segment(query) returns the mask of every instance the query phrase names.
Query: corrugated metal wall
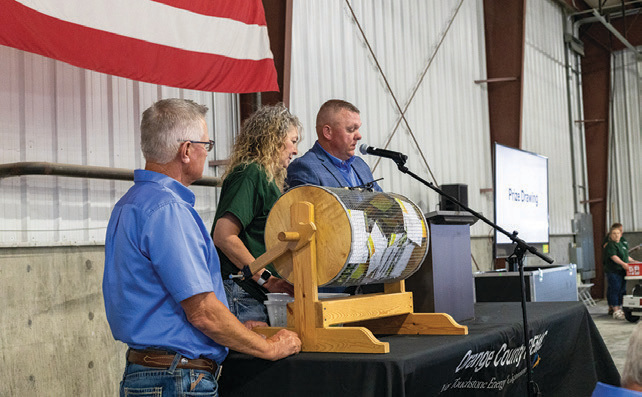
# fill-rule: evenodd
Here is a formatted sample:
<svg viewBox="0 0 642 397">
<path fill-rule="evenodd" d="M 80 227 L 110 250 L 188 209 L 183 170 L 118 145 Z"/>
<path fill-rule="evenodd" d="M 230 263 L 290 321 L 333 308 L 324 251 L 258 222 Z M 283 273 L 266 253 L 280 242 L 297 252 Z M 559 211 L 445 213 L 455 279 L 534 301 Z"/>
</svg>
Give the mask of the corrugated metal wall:
<svg viewBox="0 0 642 397">
<path fill-rule="evenodd" d="M 571 139 L 570 124 L 574 124 L 570 114 L 567 92 L 567 73 L 565 64 L 564 27 L 564 16 L 561 7 L 549 0 L 527 1 L 525 37 L 522 145 L 522 149 L 546 156 L 549 160 L 549 214 L 551 235 L 572 233 L 572 221 L 575 210 L 573 199 L 573 177 L 574 167 L 571 156 Z M 573 134 L 579 134 L 578 127 L 573 126 Z M 570 84 L 571 90 L 576 91 L 576 84 Z M 576 108 L 572 102 L 572 112 L 576 112 Z M 573 92 L 573 96 L 577 98 L 577 92 Z"/>
<path fill-rule="evenodd" d="M 158 86 L 106 75 L 74 67 L 58 61 L 6 47 L 0 47 L 0 163 L 37 161 L 134 169 L 143 167 L 145 163 L 139 148 L 139 122 L 141 112 L 158 99 L 173 97 L 190 98 L 209 107 L 208 129 L 218 145 L 208 159 L 226 158 L 238 124 L 238 101 L 235 95 L 206 93 Z M 109 215 L 115 202 L 131 186 L 131 182 L 98 180 L 45 176 L 26 176 L 0 179 L 2 198 L 0 205 L 0 246 L 30 246 L 102 244 Z M 209 187 L 192 187 L 197 196 L 196 206 L 206 223 L 213 221 L 218 189 Z M 217 170 L 205 169 L 205 175 L 215 175 Z"/>
<path fill-rule="evenodd" d="M 617 221 L 623 224 L 625 232 L 636 231 L 642 231 L 642 99 L 642 61 L 636 60 L 636 54 L 629 50 L 623 50 L 612 54 L 611 82 L 612 90 L 611 121 L 609 133 L 609 159 L 607 205 L 607 226 Z M 638 47 L 639 52 L 642 47 Z"/>
<path fill-rule="evenodd" d="M 301 155 L 316 141 L 314 125 L 317 110 L 327 99 L 338 98 L 348 100 L 361 109 L 363 143 L 383 148 L 390 139 L 389 149 L 406 153 L 409 157 L 408 168 L 423 178 L 433 182 L 429 169 L 434 173 L 437 184 L 464 183 L 468 185 L 469 205 L 492 219 L 493 193 L 479 191 L 492 186 L 486 86 L 473 81 L 486 78 L 482 1 L 431 0 L 402 1 L 356 1 L 332 0 L 317 2 L 293 0 L 293 14 L 290 107 L 301 119 L 305 128 L 305 140 L 299 145 Z M 392 161 L 363 156 L 374 169 L 375 178 L 384 177 L 380 183 L 384 190 L 405 195 L 427 212 L 436 210 L 438 199 L 436 194 L 410 177 L 400 173 Z M 375 62 L 375 56 L 411 128 L 406 126 Z M 472 229 L 472 235 L 488 235 L 489 228 L 479 222 Z M 366 39 L 374 53 L 374 58 L 367 47 Z M 357 21 L 366 36 L 361 34 Z"/>
<path fill-rule="evenodd" d="M 486 87 L 473 81 L 486 78 L 482 3 L 478 1 L 358 1 L 330 0 L 322 2 L 293 1 L 293 18 L 290 108 L 304 122 L 306 139 L 299 146 L 303 154 L 315 141 L 314 121 L 317 109 L 328 98 L 343 98 L 356 104 L 362 111 L 364 143 L 400 151 L 409 155 L 408 168 L 422 177 L 439 184 L 460 183 L 468 184 L 470 206 L 492 219 L 493 208 L 492 185 Z M 193 92 L 146 84 L 79 69 L 60 62 L 0 46 L 0 137 L 3 141 L 0 162 L 44 161 L 129 168 L 142 167 L 143 161 L 138 148 L 138 123 L 141 111 L 158 98 L 174 96 L 193 98 L 215 110 L 208 123 L 218 147 L 209 159 L 226 158 L 238 124 L 237 100 L 234 95 Z M 580 173 L 581 155 L 572 164 L 570 133 L 581 136 L 581 128 L 568 119 L 581 119 L 576 106 L 567 102 L 563 36 L 563 13 L 551 0 L 527 2 L 523 138 L 523 148 L 549 157 L 551 197 L 551 234 L 570 234 L 573 204 L 572 172 Z M 2 192 L 0 242 L 1 246 L 101 243 L 110 209 L 131 183 L 54 177 L 32 176 L 0 180 Z M 426 212 L 436 210 L 438 196 L 409 177 L 401 174 L 390 160 L 366 157 L 385 190 L 406 195 Z M 193 187 L 198 196 L 197 205 L 206 223 L 212 220 L 216 204 L 216 188 Z M 375 56 L 406 118 L 408 128 L 375 62 Z M 473 236 L 487 236 L 490 229 L 479 223 L 472 228 Z M 572 98 L 579 97 L 575 84 L 570 84 Z M 206 174 L 215 176 L 216 170 L 206 170 Z"/>
</svg>

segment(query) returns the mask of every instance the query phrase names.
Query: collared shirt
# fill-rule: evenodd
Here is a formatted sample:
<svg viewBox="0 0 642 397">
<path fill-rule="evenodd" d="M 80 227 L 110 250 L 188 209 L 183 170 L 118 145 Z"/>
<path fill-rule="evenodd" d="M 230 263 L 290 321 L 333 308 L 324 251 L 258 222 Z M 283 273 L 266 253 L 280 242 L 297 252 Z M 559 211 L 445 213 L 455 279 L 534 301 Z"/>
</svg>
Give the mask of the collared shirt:
<svg viewBox="0 0 642 397">
<path fill-rule="evenodd" d="M 240 222 L 241 226 L 238 237 L 253 257 L 257 258 L 266 252 L 264 233 L 268 216 L 274 204 L 280 196 L 281 192 L 274 181 L 268 181 L 267 175 L 262 167 L 256 162 L 236 166 L 226 177 L 222 185 L 212 229 L 212 235 L 217 221 L 226 214 L 231 214 Z M 235 281 L 247 292 L 262 303 L 267 297 L 264 289 L 252 280 Z M 219 255 L 223 276 L 227 279 L 231 272 L 237 273 L 239 268 L 226 256 L 224 252 L 217 248 Z M 277 273 L 271 264 L 266 267 L 273 274 Z"/>
<path fill-rule="evenodd" d="M 624 262 L 628 262 L 628 251 L 627 246 L 621 240 L 617 242 L 610 240 L 609 241 L 604 249 L 604 258 L 603 268 L 606 273 L 617 273 L 625 277 L 626 273 L 623 267 L 610 258 L 614 255 L 618 257 Z"/>
<path fill-rule="evenodd" d="M 218 299 L 228 306 L 221 277 L 219 259 L 208 231 L 194 208 L 195 196 L 190 190 L 174 179 L 156 172 L 144 170 L 135 170 L 134 185 L 116 204 L 111 215 L 106 234 L 103 291 L 107 317 L 114 337 L 136 349 L 158 347 L 178 352 L 188 358 L 206 357 L 221 363 L 227 355 L 228 349 L 216 343 L 188 322 L 180 302 L 199 293 L 214 292 Z"/>
<path fill-rule="evenodd" d="M 327 155 L 331 162 L 337 169 L 343 177 L 348 185 L 348 186 L 353 187 L 361 185 L 358 177 L 351 165 L 354 161 L 356 157 L 353 154 L 349 159 L 344 161 L 332 155 L 325 150 L 318 141 L 314 143 Z"/>
</svg>

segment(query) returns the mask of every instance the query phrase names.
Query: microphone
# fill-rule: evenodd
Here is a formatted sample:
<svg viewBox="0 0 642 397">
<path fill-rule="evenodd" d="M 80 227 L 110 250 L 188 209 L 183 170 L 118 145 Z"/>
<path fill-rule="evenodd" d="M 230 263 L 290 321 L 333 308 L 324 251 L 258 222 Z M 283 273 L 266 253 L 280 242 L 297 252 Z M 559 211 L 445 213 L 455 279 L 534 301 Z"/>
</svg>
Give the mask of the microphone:
<svg viewBox="0 0 642 397">
<path fill-rule="evenodd" d="M 405 163 L 408 157 L 403 153 L 376 148 L 369 146 L 366 144 L 362 144 L 359 149 L 362 154 L 368 154 L 390 159 L 396 162 L 400 162 Z"/>
</svg>

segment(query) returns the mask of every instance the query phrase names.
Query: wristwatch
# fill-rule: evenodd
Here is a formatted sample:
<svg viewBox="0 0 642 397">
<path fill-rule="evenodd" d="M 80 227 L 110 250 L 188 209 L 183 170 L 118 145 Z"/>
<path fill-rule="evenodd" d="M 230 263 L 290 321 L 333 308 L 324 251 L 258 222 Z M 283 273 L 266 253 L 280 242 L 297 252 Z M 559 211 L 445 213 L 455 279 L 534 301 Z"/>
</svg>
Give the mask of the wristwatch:
<svg viewBox="0 0 642 397">
<path fill-rule="evenodd" d="M 271 272 L 266 269 L 265 269 L 258 280 L 257 281 L 257 282 L 259 286 L 263 286 L 268 280 L 272 275 Z"/>
</svg>

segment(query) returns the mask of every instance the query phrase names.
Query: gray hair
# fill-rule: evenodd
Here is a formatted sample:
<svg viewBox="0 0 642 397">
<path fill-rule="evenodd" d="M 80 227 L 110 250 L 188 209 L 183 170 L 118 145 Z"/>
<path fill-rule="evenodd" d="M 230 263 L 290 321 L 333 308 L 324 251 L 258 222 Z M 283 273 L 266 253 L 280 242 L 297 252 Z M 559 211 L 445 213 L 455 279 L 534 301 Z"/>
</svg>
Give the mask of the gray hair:
<svg viewBox="0 0 642 397">
<path fill-rule="evenodd" d="M 173 160 L 177 152 L 182 140 L 201 140 L 204 131 L 203 127 L 206 114 L 208 110 L 206 106 L 198 104 L 191 100 L 172 98 L 158 101 L 143 112 L 140 128 L 141 132 L 141 149 L 146 161 L 165 164 Z"/>
<path fill-rule="evenodd" d="M 642 385 L 642 322 L 640 322 L 635 327 L 630 337 L 624 369 L 622 375 L 621 383 L 623 387 L 628 387 L 632 385 Z"/>
</svg>

